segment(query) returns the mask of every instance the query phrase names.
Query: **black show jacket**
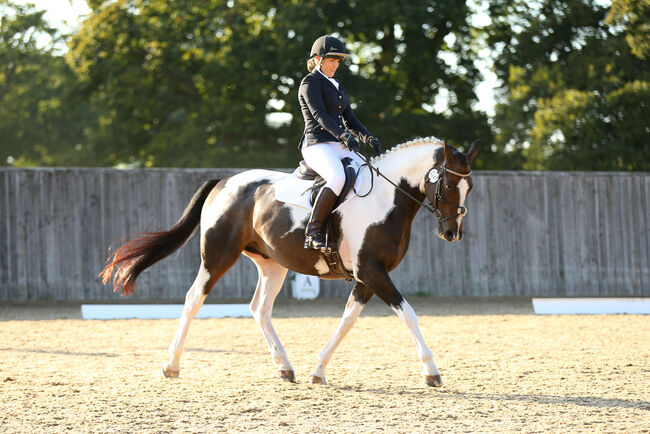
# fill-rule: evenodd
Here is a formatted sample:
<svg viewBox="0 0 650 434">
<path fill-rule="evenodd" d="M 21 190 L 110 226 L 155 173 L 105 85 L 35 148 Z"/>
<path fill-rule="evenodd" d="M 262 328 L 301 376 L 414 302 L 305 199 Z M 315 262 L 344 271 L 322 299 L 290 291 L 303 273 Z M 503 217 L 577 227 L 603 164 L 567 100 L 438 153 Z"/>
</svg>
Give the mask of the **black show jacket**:
<svg viewBox="0 0 650 434">
<path fill-rule="evenodd" d="M 348 96 L 342 84 L 337 80 L 339 84 L 339 90 L 320 72 L 315 70 L 303 78 L 299 88 L 298 97 L 305 124 L 304 133 L 298 148 L 302 147 L 303 142 L 307 145 L 331 141 L 341 141 L 340 137 L 348 128 L 365 143 L 370 135 L 364 126 L 357 120 L 350 105 Z"/>
</svg>

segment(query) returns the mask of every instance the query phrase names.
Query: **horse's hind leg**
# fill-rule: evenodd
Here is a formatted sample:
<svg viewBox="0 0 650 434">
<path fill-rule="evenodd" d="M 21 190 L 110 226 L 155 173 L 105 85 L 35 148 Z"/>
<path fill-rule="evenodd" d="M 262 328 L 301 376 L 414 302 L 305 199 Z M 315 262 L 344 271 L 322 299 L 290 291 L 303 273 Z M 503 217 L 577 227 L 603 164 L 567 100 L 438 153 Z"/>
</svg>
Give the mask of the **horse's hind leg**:
<svg viewBox="0 0 650 434">
<path fill-rule="evenodd" d="M 210 290 L 216 281 L 205 268 L 205 264 L 202 264 L 193 285 L 187 293 L 179 325 L 175 336 L 169 347 L 169 360 L 167 364 L 163 369 L 164 375 L 169 378 L 175 378 L 179 376 L 180 366 L 180 360 L 191 321 L 203 304 Z"/>
<path fill-rule="evenodd" d="M 253 297 L 250 303 L 250 309 L 266 341 L 274 361 L 278 368 L 280 377 L 291 382 L 295 381 L 295 375 L 284 348 L 271 322 L 271 317 L 274 301 L 282 287 L 288 269 L 269 259 L 266 259 L 261 256 L 244 251 L 243 253 L 251 259 L 257 267 L 259 273 L 257 286 Z"/>
<path fill-rule="evenodd" d="M 334 334 L 330 339 L 322 351 L 319 353 L 317 366 L 310 376 L 310 382 L 314 384 L 326 384 L 325 373 L 325 369 L 332 355 L 340 343 L 350 330 L 366 304 L 373 294 L 364 284 L 357 282 L 347 301 L 345 310 Z"/>
</svg>

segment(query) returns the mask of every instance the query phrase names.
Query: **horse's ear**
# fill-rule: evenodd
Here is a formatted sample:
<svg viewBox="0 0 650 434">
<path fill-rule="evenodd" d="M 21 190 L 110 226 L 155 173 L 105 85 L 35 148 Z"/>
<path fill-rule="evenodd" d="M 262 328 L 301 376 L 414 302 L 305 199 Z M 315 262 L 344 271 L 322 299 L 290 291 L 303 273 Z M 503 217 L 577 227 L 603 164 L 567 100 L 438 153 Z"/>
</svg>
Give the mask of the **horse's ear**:
<svg viewBox="0 0 650 434">
<path fill-rule="evenodd" d="M 475 140 L 472 144 L 466 156 L 470 164 L 478 152 L 480 143 L 480 140 Z"/>
<path fill-rule="evenodd" d="M 447 144 L 446 139 L 443 139 L 443 147 L 444 151 L 445 161 L 449 161 L 453 159 L 452 154 L 453 153 L 451 147 Z"/>
</svg>

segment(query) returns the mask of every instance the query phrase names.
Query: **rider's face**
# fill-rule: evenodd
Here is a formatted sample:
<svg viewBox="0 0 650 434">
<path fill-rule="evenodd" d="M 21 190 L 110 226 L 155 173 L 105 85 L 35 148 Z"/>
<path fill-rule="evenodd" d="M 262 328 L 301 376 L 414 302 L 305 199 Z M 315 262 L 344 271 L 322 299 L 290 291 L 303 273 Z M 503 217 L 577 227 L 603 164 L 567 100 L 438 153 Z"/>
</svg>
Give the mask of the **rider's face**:
<svg viewBox="0 0 650 434">
<path fill-rule="evenodd" d="M 322 58 L 320 63 L 321 67 L 320 68 L 321 72 L 328 77 L 333 77 L 342 59 L 338 58 L 329 58 L 325 57 L 327 58 Z"/>
</svg>

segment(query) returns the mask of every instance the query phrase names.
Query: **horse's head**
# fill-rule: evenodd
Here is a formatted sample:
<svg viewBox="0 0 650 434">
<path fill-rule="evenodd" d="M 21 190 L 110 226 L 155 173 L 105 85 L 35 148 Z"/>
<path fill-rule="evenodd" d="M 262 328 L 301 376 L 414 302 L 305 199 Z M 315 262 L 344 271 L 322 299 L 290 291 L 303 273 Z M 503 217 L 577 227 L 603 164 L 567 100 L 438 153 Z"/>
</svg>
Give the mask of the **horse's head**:
<svg viewBox="0 0 650 434">
<path fill-rule="evenodd" d="M 470 163 L 478 152 L 479 142 L 477 141 L 472 144 L 468 153 L 464 154 L 447 144 L 445 139 L 443 143 L 442 151 L 434 154 L 434 167 L 426 174 L 425 185 L 425 193 L 433 206 L 438 223 L 438 234 L 440 238 L 453 242 L 458 241 L 462 238 L 462 218 L 468 213 L 464 205 L 467 197 L 473 186 L 471 175 Z"/>
</svg>

